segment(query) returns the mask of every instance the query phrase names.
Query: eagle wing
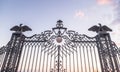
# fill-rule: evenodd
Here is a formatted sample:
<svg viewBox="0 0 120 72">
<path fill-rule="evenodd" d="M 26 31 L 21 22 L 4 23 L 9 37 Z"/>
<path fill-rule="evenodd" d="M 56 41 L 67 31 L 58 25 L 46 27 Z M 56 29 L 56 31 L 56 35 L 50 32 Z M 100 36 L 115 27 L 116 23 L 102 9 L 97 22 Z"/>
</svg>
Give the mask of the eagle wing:
<svg viewBox="0 0 120 72">
<path fill-rule="evenodd" d="M 112 29 L 111 29 L 105 25 L 101 27 L 103 28 L 102 29 L 105 31 L 112 31 Z"/>
<path fill-rule="evenodd" d="M 33 30 L 29 27 L 25 25 L 26 26 L 22 26 L 22 30 L 23 32 L 27 31 L 31 31 Z"/>
<path fill-rule="evenodd" d="M 12 31 L 19 31 L 20 29 L 20 27 L 19 26 L 15 26 L 10 29 Z"/>
<path fill-rule="evenodd" d="M 95 25 L 88 29 L 89 31 L 93 31 L 98 32 L 99 28 L 97 25 Z"/>
</svg>

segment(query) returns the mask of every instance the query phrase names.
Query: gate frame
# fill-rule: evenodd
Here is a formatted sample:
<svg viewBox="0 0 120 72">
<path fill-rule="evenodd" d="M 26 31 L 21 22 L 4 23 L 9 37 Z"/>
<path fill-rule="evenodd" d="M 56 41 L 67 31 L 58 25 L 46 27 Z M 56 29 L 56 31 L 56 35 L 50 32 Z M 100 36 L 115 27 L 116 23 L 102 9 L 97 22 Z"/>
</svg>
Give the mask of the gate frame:
<svg viewBox="0 0 120 72">
<path fill-rule="evenodd" d="M 102 72 L 106 72 L 110 71 L 109 68 L 110 70 L 111 68 L 111 72 L 120 72 L 120 68 L 119 70 L 120 66 L 119 61 L 117 61 L 117 56 L 115 55 L 119 54 L 118 48 L 117 47 L 111 40 L 109 33 L 108 33 L 101 31 L 100 31 L 95 38 L 96 38 L 98 50 L 98 52 L 100 60 L 101 68 Z M 11 39 L 8 44 L 7 48 L 5 49 L 7 50 L 6 53 L 5 57 L 1 70 L 1 72 L 17 72 L 18 67 L 20 60 L 22 50 L 24 41 L 26 37 L 23 33 L 25 31 L 22 31 L 23 28 L 21 27 L 19 28 L 22 30 L 18 30 L 16 31 L 12 34 Z M 64 28 L 61 20 L 58 20 L 57 23 L 56 27 L 52 28 L 52 29 L 57 36 L 60 37 L 62 36 L 67 29 L 68 28 Z M 75 40 L 74 40 L 71 42 L 80 42 Z M 61 29 L 64 30 L 62 34 L 61 32 Z M 59 63 L 58 65 L 58 72 L 59 72 Z M 59 47 L 58 49 L 58 54 L 59 52 Z M 55 30 L 58 30 L 56 33 Z M 44 43 L 46 41 L 44 40 L 43 40 Z M 59 57 L 58 60 L 59 62 Z M 40 41 L 42 42 L 42 40 Z"/>
</svg>

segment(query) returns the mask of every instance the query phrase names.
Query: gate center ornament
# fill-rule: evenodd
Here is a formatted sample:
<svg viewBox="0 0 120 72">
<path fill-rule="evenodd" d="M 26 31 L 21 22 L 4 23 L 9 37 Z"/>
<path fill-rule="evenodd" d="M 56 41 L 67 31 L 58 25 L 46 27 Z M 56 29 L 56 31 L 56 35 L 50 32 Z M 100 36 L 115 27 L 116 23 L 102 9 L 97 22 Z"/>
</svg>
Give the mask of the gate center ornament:
<svg viewBox="0 0 120 72">
<path fill-rule="evenodd" d="M 56 40 L 59 44 L 60 43 L 62 42 L 62 37 L 57 37 Z"/>
</svg>

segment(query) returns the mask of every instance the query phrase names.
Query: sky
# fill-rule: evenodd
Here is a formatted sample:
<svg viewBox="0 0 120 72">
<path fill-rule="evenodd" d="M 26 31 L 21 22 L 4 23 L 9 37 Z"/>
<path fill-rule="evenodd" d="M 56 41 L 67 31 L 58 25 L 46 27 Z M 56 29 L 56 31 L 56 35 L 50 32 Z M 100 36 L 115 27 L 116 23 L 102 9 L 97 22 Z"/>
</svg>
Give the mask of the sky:
<svg viewBox="0 0 120 72">
<path fill-rule="evenodd" d="M 101 25 L 106 25 L 113 29 L 113 33 L 112 31 L 111 34 L 112 40 L 116 42 L 116 44 L 120 46 L 120 24 L 120 0 L 0 0 L 0 40 L 0 46 L 6 45 L 9 40 L 10 40 L 12 32 L 11 33 L 10 28 L 16 25 L 18 25 L 22 23 L 25 25 L 26 25 L 33 29 L 32 30 L 31 32 L 26 32 L 25 35 L 27 36 L 31 36 L 34 34 L 39 34 L 44 31 L 47 30 L 49 30 L 56 26 L 56 24 L 57 20 L 61 19 L 63 22 L 64 26 L 68 28 L 68 30 L 74 30 L 80 34 L 86 34 L 91 37 L 96 35 L 96 33 L 88 31 L 88 27 L 89 28 L 94 25 L 96 25 L 99 23 L 103 24 Z"/>
<path fill-rule="evenodd" d="M 23 33 L 27 36 L 31 36 L 34 34 L 39 34 L 44 31 L 47 30 L 51 30 L 54 26 L 55 28 L 57 20 L 61 19 L 63 22 L 64 26 L 68 28 L 68 30 L 73 30 L 79 33 L 80 34 L 85 34 L 91 37 L 95 36 L 96 34 L 96 33 L 88 31 L 88 27 L 89 28 L 94 25 L 98 25 L 98 23 L 101 23 L 102 25 L 106 25 L 112 29 L 114 31 L 110 33 L 111 35 L 112 40 L 120 47 L 120 0 L 0 0 L 0 47 L 5 46 L 8 42 L 10 39 L 13 32 L 10 31 L 10 28 L 14 27 L 13 26 L 21 24 L 29 26 L 32 30 L 32 31 L 27 32 Z"/>
</svg>

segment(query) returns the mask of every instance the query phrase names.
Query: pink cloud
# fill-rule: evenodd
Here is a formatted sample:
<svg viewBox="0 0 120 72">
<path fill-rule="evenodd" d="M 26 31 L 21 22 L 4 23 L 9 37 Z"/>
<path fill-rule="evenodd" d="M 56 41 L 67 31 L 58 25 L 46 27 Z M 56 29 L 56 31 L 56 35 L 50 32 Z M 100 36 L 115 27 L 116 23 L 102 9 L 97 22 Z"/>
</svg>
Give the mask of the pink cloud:
<svg viewBox="0 0 120 72">
<path fill-rule="evenodd" d="M 110 33 L 113 35 L 114 35 L 118 34 L 115 32 Z"/>
<path fill-rule="evenodd" d="M 118 17 L 111 23 L 115 25 L 117 24 L 120 24 L 120 18 Z"/>
<path fill-rule="evenodd" d="M 82 11 L 76 11 L 75 16 L 78 17 L 84 17 L 85 15 L 86 14 Z"/>
<path fill-rule="evenodd" d="M 97 0 L 97 2 L 100 6 L 101 5 L 111 4 L 112 0 Z"/>
</svg>

